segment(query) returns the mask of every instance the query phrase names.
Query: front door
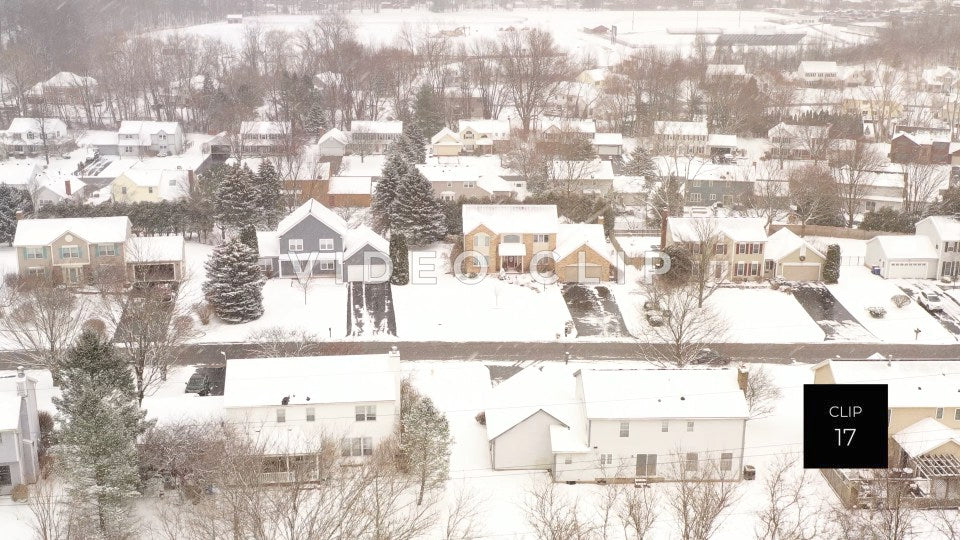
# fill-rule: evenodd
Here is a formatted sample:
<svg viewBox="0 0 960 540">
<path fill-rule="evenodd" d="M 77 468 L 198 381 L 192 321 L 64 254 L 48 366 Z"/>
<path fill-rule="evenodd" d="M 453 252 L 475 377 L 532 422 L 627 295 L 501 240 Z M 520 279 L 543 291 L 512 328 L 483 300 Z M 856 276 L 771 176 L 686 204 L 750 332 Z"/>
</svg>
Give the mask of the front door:
<svg viewBox="0 0 960 540">
<path fill-rule="evenodd" d="M 505 271 L 512 272 L 517 272 L 521 271 L 520 264 L 521 266 L 522 261 L 521 257 L 517 256 L 503 256 L 502 267 Z"/>
<path fill-rule="evenodd" d="M 64 279 L 65 283 L 73 285 L 80 283 L 82 276 L 82 268 L 78 267 L 64 267 Z"/>
<path fill-rule="evenodd" d="M 636 454 L 636 476 L 641 477 L 656 476 L 657 456 L 656 454 Z"/>
</svg>

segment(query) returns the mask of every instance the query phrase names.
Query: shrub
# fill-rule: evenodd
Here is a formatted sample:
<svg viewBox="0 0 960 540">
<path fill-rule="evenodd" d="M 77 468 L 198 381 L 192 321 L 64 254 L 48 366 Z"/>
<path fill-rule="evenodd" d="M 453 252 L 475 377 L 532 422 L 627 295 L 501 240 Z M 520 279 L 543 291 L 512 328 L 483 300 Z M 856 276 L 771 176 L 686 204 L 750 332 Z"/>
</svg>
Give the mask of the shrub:
<svg viewBox="0 0 960 540">
<path fill-rule="evenodd" d="M 23 484 L 17 484 L 12 488 L 11 493 L 11 499 L 15 502 L 26 502 L 28 498 L 29 494 L 29 489 L 27 485 Z"/>
<path fill-rule="evenodd" d="M 202 325 L 208 325 L 211 320 L 213 312 L 212 307 L 208 303 L 204 302 L 197 302 L 193 307 L 194 311 L 197 315 Z"/>
<path fill-rule="evenodd" d="M 841 260 L 841 251 L 839 245 L 835 244 L 828 245 L 823 272 L 823 281 L 829 284 L 833 284 L 837 283 L 839 279 Z"/>
<path fill-rule="evenodd" d="M 38 446 L 38 454 L 41 456 L 45 455 L 52 444 L 54 443 L 53 438 L 55 424 L 53 415 L 48 411 L 42 410 L 38 412 L 38 417 L 40 433 L 40 438 Z"/>
<path fill-rule="evenodd" d="M 883 318 L 886 314 L 886 309 L 882 307 L 878 306 L 872 306 L 867 308 L 868 313 L 874 318 Z"/>
<path fill-rule="evenodd" d="M 894 296 L 890 299 L 897 308 L 902 308 L 912 302 L 909 296 L 903 294 L 899 294 Z"/>
<path fill-rule="evenodd" d="M 89 319 L 83 323 L 82 328 L 85 331 L 91 331 L 95 333 L 100 336 L 105 336 L 106 332 L 106 326 L 104 322 L 100 319 L 92 318 L 94 319 Z"/>
<path fill-rule="evenodd" d="M 486 422 L 485 411 L 481 411 L 475 416 L 475 420 L 481 425 L 485 426 Z"/>
</svg>

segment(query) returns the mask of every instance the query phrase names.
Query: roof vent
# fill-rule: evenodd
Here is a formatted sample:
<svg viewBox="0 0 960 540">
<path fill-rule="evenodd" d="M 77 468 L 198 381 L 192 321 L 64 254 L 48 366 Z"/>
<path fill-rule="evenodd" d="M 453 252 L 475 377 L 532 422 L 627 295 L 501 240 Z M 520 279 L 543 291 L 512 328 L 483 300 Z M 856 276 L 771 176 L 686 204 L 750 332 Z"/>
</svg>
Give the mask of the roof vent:
<svg viewBox="0 0 960 540">
<path fill-rule="evenodd" d="M 290 396 L 284 396 L 281 401 L 281 404 L 284 405 L 288 405 L 290 400 Z"/>
<path fill-rule="evenodd" d="M 682 396 L 680 398 L 681 401 L 685 400 L 685 398 L 686 397 Z"/>
<path fill-rule="evenodd" d="M 311 398 L 308 396 L 304 399 L 309 402 Z"/>
</svg>

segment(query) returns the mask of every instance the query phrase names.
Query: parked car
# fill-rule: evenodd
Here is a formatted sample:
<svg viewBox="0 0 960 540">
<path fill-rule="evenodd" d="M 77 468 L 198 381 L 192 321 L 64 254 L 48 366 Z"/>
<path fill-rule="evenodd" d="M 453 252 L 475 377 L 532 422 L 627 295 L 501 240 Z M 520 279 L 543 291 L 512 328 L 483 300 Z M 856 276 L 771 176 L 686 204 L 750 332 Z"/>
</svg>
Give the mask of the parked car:
<svg viewBox="0 0 960 540">
<path fill-rule="evenodd" d="M 929 311 L 938 311 L 943 309 L 941 298 L 938 294 L 931 292 L 927 292 L 921 291 L 917 299 L 920 305 Z"/>
<path fill-rule="evenodd" d="M 194 373 L 190 378 L 186 384 L 185 393 L 195 393 L 201 396 L 205 396 L 209 394 L 212 385 L 209 379 L 205 374 L 199 373 Z"/>
<path fill-rule="evenodd" d="M 729 359 L 724 357 L 714 350 L 709 348 L 703 348 L 698 351 L 693 360 L 693 364 L 702 365 L 708 365 L 721 366 L 729 363 Z"/>
</svg>

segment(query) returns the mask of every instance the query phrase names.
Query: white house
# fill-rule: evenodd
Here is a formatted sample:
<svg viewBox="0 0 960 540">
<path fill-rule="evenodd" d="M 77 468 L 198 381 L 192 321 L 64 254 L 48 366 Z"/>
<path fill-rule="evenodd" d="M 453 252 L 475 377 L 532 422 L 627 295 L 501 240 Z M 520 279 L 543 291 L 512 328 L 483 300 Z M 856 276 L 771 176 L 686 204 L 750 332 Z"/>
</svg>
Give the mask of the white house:
<svg viewBox="0 0 960 540">
<path fill-rule="evenodd" d="M 602 159 L 611 159 L 622 155 L 623 151 L 623 137 L 621 133 L 595 133 L 592 143 L 597 155 Z"/>
<path fill-rule="evenodd" d="M 472 153 L 492 153 L 498 151 L 510 139 L 510 124 L 507 120 L 485 119 L 460 119 L 458 123 L 458 134 L 461 140 L 462 151 Z"/>
<path fill-rule="evenodd" d="M 839 69 L 837 63 L 832 61 L 801 61 L 796 73 L 797 77 L 808 83 L 828 83 L 837 81 L 839 74 Z"/>
<path fill-rule="evenodd" d="M 39 473 L 38 446 L 40 437 L 40 430 L 36 394 L 36 381 L 25 374 L 23 367 L 19 367 L 15 376 L 0 377 L 0 494 L 7 495 L 17 484 L 31 484 L 37 481 Z"/>
<path fill-rule="evenodd" d="M 227 361 L 224 394 L 225 415 L 227 420 L 247 426 L 248 433 L 266 454 L 287 457 L 312 454 L 318 451 L 322 442 L 331 441 L 339 443 L 341 457 L 359 460 L 371 456 L 379 445 L 393 434 L 400 407 L 400 356 L 395 346 L 389 353 L 381 354 L 311 357 L 231 359 Z M 276 472 L 281 481 L 287 472 L 282 459 Z"/>
<path fill-rule="evenodd" d="M 936 279 L 949 278 L 956 279 L 960 274 L 960 220 L 951 216 L 929 216 L 916 223 L 916 235 L 928 238 L 938 255 L 939 259 L 936 274 Z"/>
<path fill-rule="evenodd" d="M 243 153 L 248 154 L 270 155 L 275 153 L 277 149 L 283 146 L 287 138 L 291 136 L 291 122 L 265 121 L 243 121 L 240 127 L 240 139 Z"/>
<path fill-rule="evenodd" d="M 346 148 L 350 138 L 342 131 L 336 128 L 332 128 L 319 138 L 318 144 L 318 148 L 320 156 L 344 156 L 346 152 Z"/>
<path fill-rule="evenodd" d="M 18 160 L 8 160 L 6 161 L 0 161 L 0 184 L 8 185 L 9 187 L 28 192 L 34 190 L 37 183 L 37 178 L 41 171 L 40 165 L 34 161 Z"/>
<path fill-rule="evenodd" d="M 184 134 L 179 122 L 164 122 L 130 120 L 122 122 L 118 131 L 118 148 L 120 157 L 142 157 L 150 155 L 171 155 L 183 152 L 184 146 Z"/>
<path fill-rule="evenodd" d="M 930 239 L 925 236 L 909 235 L 881 235 L 871 239 L 866 243 L 865 260 L 865 266 L 879 268 L 880 275 L 885 278 L 909 278 L 932 279 L 937 277 L 939 263 L 939 255 Z"/>
<path fill-rule="evenodd" d="M 448 128 L 444 126 L 439 132 L 431 137 L 430 142 L 433 157 L 451 157 L 458 156 L 462 149 L 463 145 L 459 135 Z"/>
<path fill-rule="evenodd" d="M 654 126 L 654 137 L 660 152 L 667 154 L 688 155 L 705 155 L 707 151 L 708 128 L 706 122 L 668 121 L 655 121 Z"/>
<path fill-rule="evenodd" d="M 728 76 L 745 77 L 747 74 L 746 69 L 744 64 L 708 64 L 706 68 L 706 77 L 721 77 Z"/>
<path fill-rule="evenodd" d="M 403 121 L 381 121 L 353 120 L 350 127 L 350 141 L 347 148 L 354 153 L 369 154 L 381 154 L 386 152 L 390 145 L 401 137 L 403 133 Z"/>
<path fill-rule="evenodd" d="M 15 155 L 25 155 L 43 153 L 45 144 L 49 152 L 54 153 L 57 146 L 68 140 L 66 123 L 57 118 L 29 118 L 19 117 L 13 119 L 7 129 L 0 132 L 0 144 L 3 148 L 0 154 Z"/>
</svg>

